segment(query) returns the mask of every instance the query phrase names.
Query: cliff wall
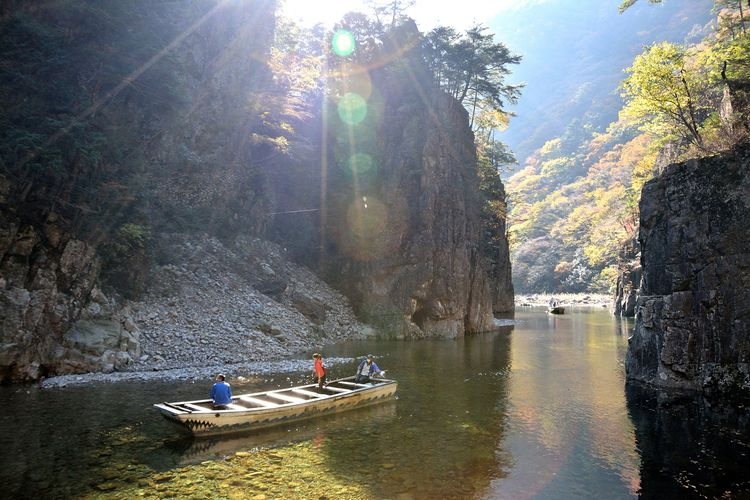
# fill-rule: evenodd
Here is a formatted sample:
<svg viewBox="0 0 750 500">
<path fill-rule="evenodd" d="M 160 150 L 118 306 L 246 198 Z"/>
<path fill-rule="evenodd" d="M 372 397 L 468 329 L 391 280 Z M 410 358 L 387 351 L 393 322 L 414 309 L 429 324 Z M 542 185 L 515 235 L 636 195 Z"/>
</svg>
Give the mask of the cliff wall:
<svg viewBox="0 0 750 500">
<path fill-rule="evenodd" d="M 268 60 L 275 28 L 273 0 L 164 2 L 104 0 L 38 1 L 24 9 L 15 2 L 4 2 L 0 30 L 0 76 L 0 151 L 4 169 L 0 171 L 0 382 L 93 371 L 172 368 L 205 361 L 219 364 L 287 353 L 357 335 L 365 328 L 351 315 L 346 300 L 287 259 L 291 254 L 323 273 L 352 299 L 360 316 L 399 335 L 455 337 L 492 328 L 492 309 L 513 307 L 507 240 L 488 250 L 482 247 L 481 204 L 473 139 L 464 107 L 435 89 L 420 57 L 416 26 L 400 34 L 383 62 L 372 66 L 369 117 L 359 128 L 342 123 L 328 136 L 316 118 L 339 113 L 321 108 L 325 99 L 317 94 L 293 120 L 293 134 L 283 114 L 291 99 L 275 81 Z M 375 168 L 351 159 L 351 131 Z"/>
<path fill-rule="evenodd" d="M 642 281 L 638 300 L 635 331 L 629 342 L 626 363 L 627 378 L 661 386 L 699 390 L 708 393 L 734 393 L 746 396 L 750 393 L 750 245 L 750 150 L 746 146 L 733 153 L 671 165 L 662 175 L 646 184 L 642 193 L 640 230 Z"/>
<path fill-rule="evenodd" d="M 30 379 L 56 374 L 123 369 L 142 358 L 142 332 L 127 302 L 147 292 L 156 258 L 155 236 L 163 232 L 203 232 L 218 235 L 260 232 L 265 200 L 263 182 L 258 182 L 255 156 L 264 152 L 250 148 L 250 130 L 260 131 L 258 113 L 251 112 L 250 105 L 266 89 L 271 76 L 263 59 L 273 38 L 275 5 L 272 1 L 236 2 L 199 1 L 170 3 L 97 1 L 55 2 L 39 0 L 30 8 L 13 8 L 18 4 L 4 2 L 0 27 L 2 59 L 7 62 L 0 70 L 0 151 L 4 168 L 0 174 L 0 381 Z"/>
<path fill-rule="evenodd" d="M 454 99 L 436 88 L 420 54 L 416 27 L 407 23 L 388 39 L 384 49 L 399 53 L 399 58 L 370 72 L 374 92 L 369 100 L 371 115 L 359 125 L 334 129 L 334 143 L 344 137 L 370 137 L 371 148 L 360 152 L 373 156 L 375 168 L 355 178 L 334 176 L 328 191 L 338 193 L 337 197 L 328 199 L 326 220 L 328 275 L 337 281 L 363 318 L 380 325 L 389 333 L 401 337 L 454 337 L 491 329 L 493 325 L 493 296 L 488 276 L 489 262 L 482 249 L 481 199 L 474 142 L 466 110 Z M 505 260 L 498 267 L 511 269 L 506 253 L 496 252 L 496 258 Z M 349 152 L 343 148 L 334 152 L 344 166 Z M 367 149 L 367 139 L 356 145 Z"/>
</svg>

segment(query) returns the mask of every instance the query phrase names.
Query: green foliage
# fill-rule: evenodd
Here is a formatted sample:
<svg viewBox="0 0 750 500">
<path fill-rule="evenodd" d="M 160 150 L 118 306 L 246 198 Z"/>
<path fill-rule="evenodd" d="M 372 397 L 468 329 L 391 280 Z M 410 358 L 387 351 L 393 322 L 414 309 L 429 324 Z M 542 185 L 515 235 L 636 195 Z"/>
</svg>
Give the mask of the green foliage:
<svg viewBox="0 0 750 500">
<path fill-rule="evenodd" d="M 626 70 L 628 75 L 621 87 L 626 104 L 621 113 L 624 117 L 629 118 L 642 125 L 643 129 L 653 134 L 682 139 L 704 150 L 704 140 L 700 133 L 700 123 L 709 108 L 708 96 L 709 90 L 705 77 L 699 69 L 687 65 L 688 54 L 685 47 L 665 42 L 653 45 L 636 58 L 632 66 Z"/>
<path fill-rule="evenodd" d="M 140 251 L 145 249 L 151 236 L 151 232 L 150 227 L 132 223 L 125 223 L 116 232 L 115 240 L 113 240 L 111 249 L 113 256 L 121 258 L 129 255 L 136 251 Z"/>
<path fill-rule="evenodd" d="M 506 84 L 505 78 L 510 72 L 509 65 L 519 63 L 522 57 L 512 54 L 504 44 L 494 42 L 494 35 L 487 32 L 487 27 L 476 25 L 460 35 L 451 27 L 438 27 L 429 32 L 424 38 L 423 49 L 428 64 L 441 88 L 450 94 L 469 109 L 472 127 L 477 113 L 484 109 L 502 111 L 507 103 L 516 103 L 522 86 Z"/>
<path fill-rule="evenodd" d="M 618 9 L 620 13 L 624 12 L 635 4 L 638 0 L 622 0 L 622 1 Z M 649 3 L 653 4 L 657 4 L 662 3 L 663 0 L 649 0 Z"/>
<path fill-rule="evenodd" d="M 0 158 L 23 199 L 15 199 L 15 203 L 34 202 L 24 214 L 32 220 L 41 221 L 49 210 L 54 210 L 86 235 L 107 219 L 108 215 L 120 209 L 112 206 L 124 198 L 113 198 L 107 186 L 120 185 L 136 165 L 131 136 L 137 134 L 141 124 L 130 122 L 121 128 L 123 115 L 112 111 L 118 106 L 131 106 L 142 110 L 142 120 L 149 121 L 153 113 L 163 116 L 183 103 L 175 61 L 169 57 L 144 70 L 141 65 L 162 49 L 170 33 L 146 26 L 153 21 L 144 12 L 157 19 L 169 13 L 172 18 L 185 9 L 160 3 L 149 9 L 140 9 L 112 0 L 93 2 L 81 0 L 49 3 L 37 13 L 19 13 L 5 20 L 0 28 L 0 71 L 0 101 L 4 107 L 0 119 Z M 182 29 L 179 18 L 172 20 L 171 28 Z"/>
<path fill-rule="evenodd" d="M 387 24 L 392 28 L 396 26 L 399 22 L 403 22 L 407 18 L 405 12 L 415 4 L 415 0 L 394 0 L 386 1 L 368 0 L 367 4 L 371 7 L 378 25 L 383 26 Z"/>
<path fill-rule="evenodd" d="M 719 23 L 719 31 L 691 48 L 664 42 L 651 45 L 633 62 L 621 87 L 625 103 L 618 122 L 611 124 L 606 133 L 590 135 L 586 141 L 575 135 L 585 133 L 585 126 L 546 143 L 507 184 L 512 200 L 509 231 L 512 237 L 515 287 L 520 291 L 574 291 L 579 289 L 604 292 L 614 284 L 622 246 L 634 241 L 638 230 L 638 207 L 642 186 L 653 176 L 657 158 L 667 145 L 671 154 L 683 158 L 722 150 L 747 139 L 747 130 L 742 126 L 749 110 L 743 108 L 743 96 L 732 101 L 734 117 L 719 114 L 724 88 L 743 89 L 750 80 L 750 44 L 739 2 L 719 1 L 719 16 L 728 16 L 731 23 Z M 622 4 L 627 8 L 633 1 Z"/>
<path fill-rule="evenodd" d="M 609 266 L 601 270 L 598 275 L 594 276 L 588 289 L 593 293 L 607 294 L 614 295 L 616 288 L 616 284 L 619 273 L 617 266 Z"/>
<path fill-rule="evenodd" d="M 562 140 L 560 138 L 556 138 L 546 142 L 539 150 L 539 154 L 543 157 L 551 157 L 559 153 L 561 149 Z"/>
<path fill-rule="evenodd" d="M 696 64 L 706 69 L 706 72 L 712 83 L 718 83 L 726 79 L 737 81 L 750 81 L 750 33 L 743 33 L 736 36 L 718 39 L 715 44 L 707 46 L 697 54 Z"/>
</svg>

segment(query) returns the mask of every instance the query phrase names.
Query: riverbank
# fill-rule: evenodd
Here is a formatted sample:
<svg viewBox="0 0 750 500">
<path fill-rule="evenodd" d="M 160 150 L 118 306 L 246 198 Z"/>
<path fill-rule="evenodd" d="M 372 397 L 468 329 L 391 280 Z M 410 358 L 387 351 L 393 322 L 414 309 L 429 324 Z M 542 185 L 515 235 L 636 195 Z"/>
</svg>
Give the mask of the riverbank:
<svg viewBox="0 0 750 500">
<path fill-rule="evenodd" d="M 312 360 L 306 359 L 285 359 L 228 365 L 218 365 L 177 368 L 154 371 L 136 371 L 101 373 L 75 374 L 52 377 L 39 382 L 42 388 L 57 388 L 96 383 L 139 382 L 165 380 L 178 381 L 204 381 L 211 382 L 217 373 L 222 373 L 231 379 L 242 379 L 254 376 L 275 373 L 289 373 L 312 372 Z M 352 362 L 355 358 L 325 358 L 325 363 L 328 368 L 333 366 Z"/>
<path fill-rule="evenodd" d="M 555 301 L 558 306 L 584 306 L 608 308 L 612 308 L 613 297 L 609 295 L 599 294 L 570 294 L 566 293 L 556 294 L 520 294 L 515 297 L 515 307 L 545 306 L 549 306 L 552 301 Z"/>
<path fill-rule="evenodd" d="M 189 238 L 183 235 L 171 235 L 169 241 L 160 243 L 168 255 L 161 264 L 152 267 L 149 287 L 140 301 L 126 301 L 123 305 L 132 321 L 131 329 L 137 345 L 129 362 L 111 365 L 116 369 L 57 375 L 41 381 L 41 387 L 57 387 L 96 382 L 167 380 L 209 380 L 217 373 L 224 373 L 230 377 L 306 371 L 311 369 L 310 355 L 328 345 L 348 340 L 367 338 L 375 334 L 375 330 L 357 319 L 346 297 L 321 280 L 308 269 L 289 260 L 283 247 L 260 239 L 239 239 L 229 246 L 211 237 Z M 328 365 L 352 361 L 325 358 Z"/>
</svg>

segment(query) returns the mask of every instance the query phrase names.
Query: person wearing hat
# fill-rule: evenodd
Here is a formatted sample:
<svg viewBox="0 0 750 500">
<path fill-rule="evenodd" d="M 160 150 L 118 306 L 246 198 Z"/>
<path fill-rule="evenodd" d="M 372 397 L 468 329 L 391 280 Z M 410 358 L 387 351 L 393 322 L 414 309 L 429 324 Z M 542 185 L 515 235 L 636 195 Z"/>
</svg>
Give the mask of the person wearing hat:
<svg viewBox="0 0 750 500">
<path fill-rule="evenodd" d="M 365 383 L 369 382 L 371 377 L 375 374 L 382 376 L 384 372 L 380 370 L 378 366 L 373 360 L 373 356 L 369 353 L 366 358 L 367 359 L 362 360 L 358 366 L 356 374 L 355 383 Z"/>
<path fill-rule="evenodd" d="M 232 399 L 232 393 L 230 384 L 225 381 L 225 375 L 221 374 L 216 376 L 216 381 L 212 387 L 210 392 L 210 396 L 213 401 L 213 405 L 214 409 L 226 409 L 226 405 L 231 403 Z"/>
</svg>

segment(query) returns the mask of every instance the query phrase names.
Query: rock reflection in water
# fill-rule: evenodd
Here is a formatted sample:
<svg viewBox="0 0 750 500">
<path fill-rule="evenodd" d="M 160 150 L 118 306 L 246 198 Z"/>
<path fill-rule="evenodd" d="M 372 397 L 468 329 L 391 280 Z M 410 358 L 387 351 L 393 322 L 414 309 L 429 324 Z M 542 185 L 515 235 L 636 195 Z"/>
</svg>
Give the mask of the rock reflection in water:
<svg viewBox="0 0 750 500">
<path fill-rule="evenodd" d="M 680 394 L 658 391 L 635 384 L 627 384 L 626 391 L 628 413 L 635 427 L 636 443 L 641 455 L 641 484 L 640 497 L 645 498 L 673 498 L 679 495 L 697 496 L 703 498 L 747 498 L 750 494 L 750 408 L 746 405 L 730 403 L 712 403 L 692 394 Z"/>
<path fill-rule="evenodd" d="M 356 471 L 370 473 L 373 498 L 476 498 L 486 494 L 492 480 L 504 477 L 511 466 L 512 457 L 507 453 L 497 451 L 506 431 L 508 395 L 508 380 L 510 376 L 511 325 L 499 330 L 452 341 L 396 342 L 367 342 L 336 346 L 335 355 L 355 357 L 365 352 L 378 353 L 380 366 L 399 376 L 397 417 L 385 426 L 348 426 L 331 435 L 322 452 L 326 454 L 326 463 L 341 475 Z"/>
</svg>

